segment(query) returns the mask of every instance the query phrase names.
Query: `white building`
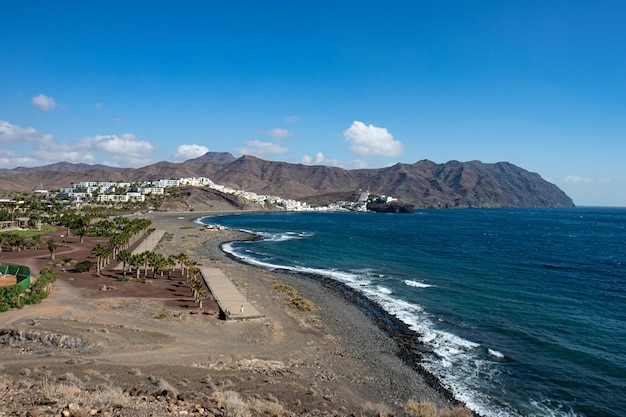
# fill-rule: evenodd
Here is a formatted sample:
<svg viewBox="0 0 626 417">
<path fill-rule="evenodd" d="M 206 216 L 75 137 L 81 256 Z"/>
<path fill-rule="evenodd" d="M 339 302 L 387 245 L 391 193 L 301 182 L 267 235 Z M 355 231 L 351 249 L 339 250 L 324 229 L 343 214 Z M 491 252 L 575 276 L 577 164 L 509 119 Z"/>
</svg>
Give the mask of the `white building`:
<svg viewBox="0 0 626 417">
<path fill-rule="evenodd" d="M 168 187 L 177 187 L 181 184 L 179 179 L 162 179 L 153 184 L 154 186 L 159 187 L 165 188 Z"/>
<path fill-rule="evenodd" d="M 140 187 L 138 190 L 141 194 L 148 195 L 148 194 L 155 195 L 163 195 L 164 193 L 164 188 L 160 187 Z"/>
</svg>

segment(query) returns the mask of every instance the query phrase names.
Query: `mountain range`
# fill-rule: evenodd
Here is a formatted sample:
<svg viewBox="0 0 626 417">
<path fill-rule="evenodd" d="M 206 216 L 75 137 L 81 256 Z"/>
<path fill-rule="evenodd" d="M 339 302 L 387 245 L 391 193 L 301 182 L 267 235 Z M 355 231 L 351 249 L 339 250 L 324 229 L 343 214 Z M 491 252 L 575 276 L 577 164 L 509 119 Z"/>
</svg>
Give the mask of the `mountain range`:
<svg viewBox="0 0 626 417">
<path fill-rule="evenodd" d="M 372 194 L 390 196 L 421 208 L 574 207 L 573 201 L 555 185 L 545 180 L 541 176 L 507 162 L 485 163 L 478 161 L 461 162 L 455 161 L 440 164 L 427 160 L 422 160 L 412 164 L 399 163 L 385 168 L 347 170 L 339 167 L 319 165 L 315 166 L 263 160 L 256 157 L 247 155 L 237 158 L 226 152 L 209 152 L 203 156 L 180 163 L 160 162 L 140 168 L 119 168 L 102 165 L 76 164 L 64 162 L 39 167 L 7 169 L 0 170 L 0 191 L 32 191 L 38 189 L 52 190 L 69 186 L 73 183 L 85 181 L 122 181 L 126 182 L 193 177 L 209 177 L 214 183 L 261 194 L 272 195 L 301 200 L 319 200 L 323 195 L 330 199 L 337 195 L 359 191 L 368 191 Z"/>
</svg>

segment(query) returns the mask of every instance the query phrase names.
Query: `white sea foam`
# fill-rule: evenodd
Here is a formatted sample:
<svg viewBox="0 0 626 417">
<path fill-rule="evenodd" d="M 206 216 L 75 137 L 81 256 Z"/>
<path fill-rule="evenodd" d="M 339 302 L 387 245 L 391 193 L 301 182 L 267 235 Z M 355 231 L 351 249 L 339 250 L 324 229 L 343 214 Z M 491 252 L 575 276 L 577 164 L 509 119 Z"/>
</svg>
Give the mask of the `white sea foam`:
<svg viewBox="0 0 626 417">
<path fill-rule="evenodd" d="M 433 287 L 433 285 L 427 284 L 421 282 L 410 280 L 405 280 L 404 283 L 408 286 L 414 287 L 417 288 L 428 288 Z"/>
<path fill-rule="evenodd" d="M 264 232 L 260 233 L 257 233 L 263 240 L 273 242 L 279 242 L 300 239 L 303 238 L 296 233 L 289 232 L 285 233 L 275 233 Z"/>
<path fill-rule="evenodd" d="M 531 404 L 541 411 L 541 415 L 548 417 L 583 417 L 572 410 L 565 409 L 560 404 L 556 409 L 552 406 L 545 405 L 547 404 L 545 403 L 550 401 L 549 400 L 539 401 L 532 399 L 530 401 Z"/>
<path fill-rule="evenodd" d="M 389 295 L 392 294 L 392 290 L 386 287 L 382 286 L 377 286 L 377 289 L 380 293 Z"/>
<path fill-rule="evenodd" d="M 488 349 L 488 353 L 493 356 L 497 358 L 502 359 L 504 358 L 504 354 L 496 350 L 490 349 Z"/>
</svg>

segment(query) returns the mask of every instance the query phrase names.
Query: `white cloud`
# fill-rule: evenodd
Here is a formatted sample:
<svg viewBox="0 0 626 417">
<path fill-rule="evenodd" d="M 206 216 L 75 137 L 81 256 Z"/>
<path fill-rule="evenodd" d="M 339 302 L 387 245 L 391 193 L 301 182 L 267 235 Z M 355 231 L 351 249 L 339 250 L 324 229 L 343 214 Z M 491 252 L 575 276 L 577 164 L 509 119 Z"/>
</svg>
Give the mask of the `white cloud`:
<svg viewBox="0 0 626 417">
<path fill-rule="evenodd" d="M 351 143 L 350 150 L 355 153 L 362 156 L 378 156 L 395 157 L 403 154 L 403 146 L 401 142 L 393 139 L 393 137 L 386 128 L 377 127 L 372 125 L 366 125 L 359 121 L 354 121 L 350 127 L 343 132 L 345 140 Z"/>
<path fill-rule="evenodd" d="M 368 165 L 363 161 L 358 159 L 350 161 L 344 161 L 334 158 L 326 158 L 322 152 L 317 152 L 314 158 L 308 155 L 304 155 L 301 160 L 302 164 L 309 165 L 318 165 L 335 166 L 340 167 L 346 169 L 353 169 L 364 168 Z"/>
<path fill-rule="evenodd" d="M 132 133 L 125 133 L 120 135 L 98 135 L 92 138 L 87 138 L 87 140 L 92 146 L 94 150 L 100 151 L 111 155 L 116 161 L 133 166 L 149 163 L 154 149 L 153 145 L 147 141 L 139 141 Z"/>
<path fill-rule="evenodd" d="M 288 152 L 288 148 L 282 146 L 271 142 L 264 142 L 256 140 L 246 142 L 244 147 L 238 148 L 237 151 L 242 154 L 255 155 L 259 156 L 277 154 L 283 154 Z"/>
<path fill-rule="evenodd" d="M 27 156 L 20 155 L 14 152 L 5 150 L 0 150 L 0 168 L 12 168 L 20 166 L 24 166 L 26 167 L 30 166 L 43 165 L 40 161 L 34 158 Z"/>
<path fill-rule="evenodd" d="M 325 159 L 323 154 L 322 152 L 318 152 L 314 158 L 308 155 L 304 155 L 301 160 L 303 164 L 308 165 L 319 165 L 324 164 Z"/>
<path fill-rule="evenodd" d="M 22 127 L 0 119 L 0 168 L 14 168 L 18 166 L 39 166 L 62 161 L 68 162 L 103 163 L 108 159 L 113 159 L 114 162 L 105 164 L 115 166 L 142 166 L 150 163 L 154 149 L 153 145 L 148 141 L 139 141 L 133 134 L 127 133 L 119 135 L 99 135 L 92 137 L 86 137 L 80 141 L 66 142 L 57 142 L 52 134 L 44 134 L 31 127 Z"/>
<path fill-rule="evenodd" d="M 589 184 L 593 182 L 592 178 L 577 176 L 567 176 L 565 177 L 565 181 L 566 183 L 575 184 Z"/>
<path fill-rule="evenodd" d="M 300 122 L 301 121 L 301 117 L 298 115 L 291 115 L 286 117 L 282 120 L 286 123 L 292 124 L 296 124 Z"/>
<path fill-rule="evenodd" d="M 273 128 L 275 129 L 271 129 L 268 133 L 269 136 L 273 138 L 281 138 L 293 135 L 293 133 L 285 129 L 277 128 Z"/>
<path fill-rule="evenodd" d="M 37 107 L 42 111 L 47 112 L 56 109 L 56 103 L 54 99 L 43 94 L 38 95 L 32 98 L 32 104 Z"/>
<path fill-rule="evenodd" d="M 31 127 L 24 128 L 10 123 L 9 121 L 0 120 L 0 143 L 5 144 L 11 143 L 30 142 L 47 141 L 52 140 L 52 135 L 42 133 Z"/>
<path fill-rule="evenodd" d="M 13 168 L 17 166 L 39 166 L 61 161 L 74 162 L 90 162 L 94 160 L 94 156 L 90 149 L 90 145 L 84 141 L 72 144 L 65 144 L 56 142 L 51 134 L 44 134 L 31 127 L 24 128 L 13 124 L 7 121 L 0 120 L 0 143 L 4 144 L 0 154 L 0 167 L 7 168 Z M 16 149 L 8 149 L 9 145 Z"/>
<path fill-rule="evenodd" d="M 34 151 L 32 155 L 38 163 L 32 165 L 34 166 L 63 161 L 73 163 L 95 163 L 96 159 L 94 153 L 87 148 L 76 144 L 70 144 L 52 143 L 40 146 Z"/>
<path fill-rule="evenodd" d="M 178 147 L 173 159 L 176 161 L 183 161 L 199 157 L 209 152 L 209 148 L 205 146 L 194 144 L 185 144 Z"/>
</svg>

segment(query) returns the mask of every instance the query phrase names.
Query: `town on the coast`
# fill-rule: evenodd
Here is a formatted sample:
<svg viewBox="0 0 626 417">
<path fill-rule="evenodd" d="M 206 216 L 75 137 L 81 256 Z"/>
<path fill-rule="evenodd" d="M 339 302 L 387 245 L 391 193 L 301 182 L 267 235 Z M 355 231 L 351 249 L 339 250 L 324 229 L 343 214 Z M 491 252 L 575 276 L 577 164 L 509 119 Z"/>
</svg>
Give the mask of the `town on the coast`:
<svg viewBox="0 0 626 417">
<path fill-rule="evenodd" d="M 354 211 L 361 212 L 368 211 L 368 203 L 387 204 L 398 200 L 389 196 L 372 196 L 366 191 L 361 191 L 356 201 L 339 201 L 317 206 L 313 206 L 305 202 L 273 195 L 265 195 L 243 190 L 236 189 L 215 183 L 207 177 L 189 177 L 191 178 L 163 179 L 152 181 L 129 182 L 95 181 L 86 181 L 74 183 L 69 187 L 53 191 L 43 190 L 36 190 L 35 193 L 77 207 L 94 204 L 137 203 L 144 203 L 152 198 L 156 200 L 167 195 L 170 190 L 183 186 L 204 187 L 226 194 L 237 196 L 260 208 L 266 209 L 270 208 L 289 211 Z"/>
</svg>

